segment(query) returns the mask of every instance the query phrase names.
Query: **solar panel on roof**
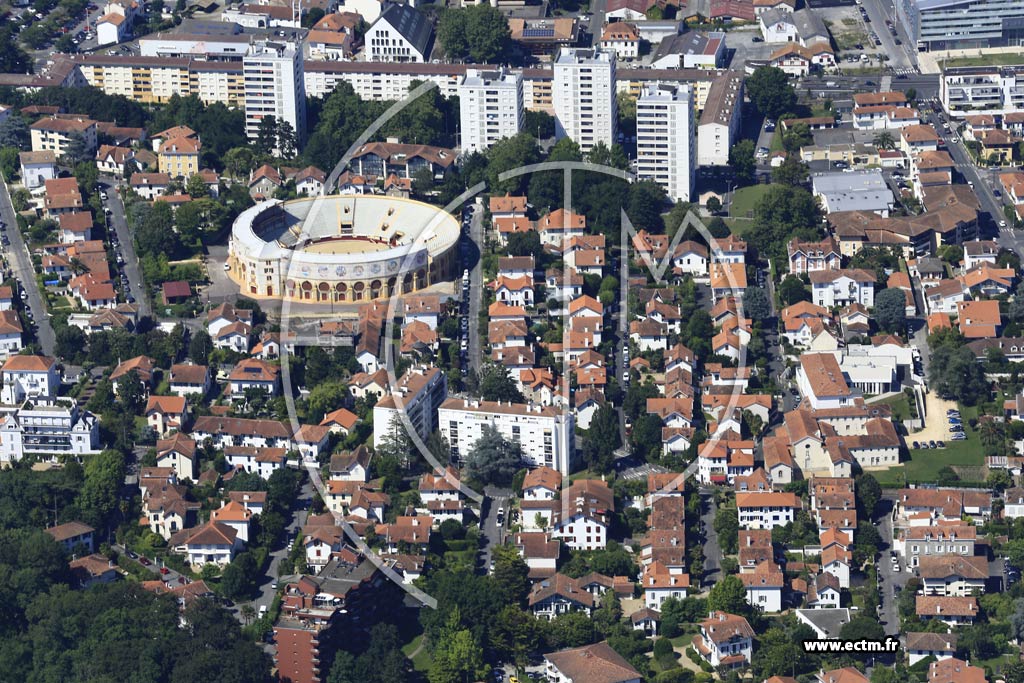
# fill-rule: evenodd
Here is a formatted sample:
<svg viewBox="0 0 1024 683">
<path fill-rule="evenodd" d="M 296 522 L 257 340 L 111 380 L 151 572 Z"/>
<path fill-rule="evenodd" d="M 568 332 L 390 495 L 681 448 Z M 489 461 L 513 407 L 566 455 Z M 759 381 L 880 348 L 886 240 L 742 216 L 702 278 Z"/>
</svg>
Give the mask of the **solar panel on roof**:
<svg viewBox="0 0 1024 683">
<path fill-rule="evenodd" d="M 554 37 L 554 28 L 525 28 L 522 33 L 523 37 L 534 37 L 538 38 L 549 37 Z"/>
</svg>

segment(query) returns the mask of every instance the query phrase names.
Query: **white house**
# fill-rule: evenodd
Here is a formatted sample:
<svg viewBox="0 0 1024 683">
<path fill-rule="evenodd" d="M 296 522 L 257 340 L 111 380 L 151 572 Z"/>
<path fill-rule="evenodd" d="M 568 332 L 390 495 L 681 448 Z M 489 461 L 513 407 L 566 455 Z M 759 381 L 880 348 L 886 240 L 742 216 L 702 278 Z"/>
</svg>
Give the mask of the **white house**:
<svg viewBox="0 0 1024 683">
<path fill-rule="evenodd" d="M 782 610 L 782 595 L 785 582 L 781 569 L 774 562 L 764 561 L 756 566 L 754 572 L 741 573 L 740 577 L 746 589 L 746 597 L 748 604 L 767 613 L 775 613 Z"/>
<path fill-rule="evenodd" d="M 97 43 L 100 46 L 119 43 L 131 34 L 131 22 L 124 15 L 113 13 L 109 13 L 99 18 L 96 23 Z"/>
<path fill-rule="evenodd" d="M 798 37 L 797 25 L 792 12 L 787 8 L 776 8 L 761 13 L 758 20 L 763 39 L 767 43 L 783 43 L 796 41 Z"/>
<path fill-rule="evenodd" d="M 240 468 L 248 472 L 257 474 L 264 479 L 268 479 L 278 469 L 285 467 L 287 459 L 285 448 L 261 448 L 249 446 L 227 446 L 224 450 L 225 459 L 232 468 Z"/>
<path fill-rule="evenodd" d="M 593 645 L 551 653 L 544 655 L 545 663 L 544 678 L 550 683 L 591 683 L 598 681 L 605 683 L 639 683 L 644 679 L 635 668 L 604 641 Z"/>
<path fill-rule="evenodd" d="M 2 376 L 3 386 L 0 392 L 0 400 L 5 405 L 19 405 L 27 399 L 42 403 L 51 403 L 56 399 L 61 382 L 55 358 L 36 355 L 16 355 L 9 358 L 2 367 Z"/>
<path fill-rule="evenodd" d="M 20 152 L 19 156 L 22 182 L 29 191 L 44 186 L 46 180 L 52 180 L 57 178 L 56 153 L 50 149 L 41 151 Z"/>
<path fill-rule="evenodd" d="M 693 647 L 698 654 L 713 667 L 723 666 L 727 668 L 743 667 L 750 664 L 752 653 L 754 632 L 745 618 L 719 611 L 709 613 L 709 618 L 700 624 L 700 635 L 693 637 Z"/>
<path fill-rule="evenodd" d="M 579 550 L 595 550 L 604 548 L 606 544 L 609 516 L 614 510 L 614 496 L 610 488 L 601 480 L 578 480 L 569 487 L 563 490 L 560 505 L 555 506 L 557 521 L 554 527 L 554 536 L 563 540 L 569 548 Z"/>
<path fill-rule="evenodd" d="M 185 554 L 190 565 L 197 568 L 207 564 L 224 566 L 230 563 L 242 544 L 235 529 L 222 523 L 211 521 L 202 526 L 185 529 L 171 537 L 167 544 L 176 552 Z"/>
<path fill-rule="evenodd" d="M 795 494 L 783 492 L 750 492 L 736 494 L 736 500 L 740 529 L 770 529 L 788 524 L 794 520 L 796 511 L 801 508 L 801 502 Z"/>
<path fill-rule="evenodd" d="M 858 303 L 870 308 L 874 305 L 875 274 L 861 269 L 815 270 L 809 273 L 812 286 L 813 304 L 829 308 Z"/>
</svg>

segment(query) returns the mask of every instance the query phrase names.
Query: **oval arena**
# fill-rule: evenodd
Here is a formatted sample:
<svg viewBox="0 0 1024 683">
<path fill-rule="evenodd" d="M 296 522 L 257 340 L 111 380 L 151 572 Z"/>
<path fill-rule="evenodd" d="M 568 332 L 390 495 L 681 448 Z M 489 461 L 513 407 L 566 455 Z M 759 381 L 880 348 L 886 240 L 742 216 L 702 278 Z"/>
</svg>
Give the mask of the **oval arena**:
<svg viewBox="0 0 1024 683">
<path fill-rule="evenodd" d="M 264 298 L 272 297 L 306 303 L 350 303 L 378 299 L 420 290 L 437 283 L 453 279 L 457 256 L 455 248 L 460 235 L 459 223 L 451 214 L 431 205 L 407 199 L 376 195 L 336 195 L 319 198 L 306 198 L 285 202 L 274 200 L 260 203 L 240 214 L 233 225 L 228 250 L 228 275 L 240 286 L 242 295 Z"/>
</svg>

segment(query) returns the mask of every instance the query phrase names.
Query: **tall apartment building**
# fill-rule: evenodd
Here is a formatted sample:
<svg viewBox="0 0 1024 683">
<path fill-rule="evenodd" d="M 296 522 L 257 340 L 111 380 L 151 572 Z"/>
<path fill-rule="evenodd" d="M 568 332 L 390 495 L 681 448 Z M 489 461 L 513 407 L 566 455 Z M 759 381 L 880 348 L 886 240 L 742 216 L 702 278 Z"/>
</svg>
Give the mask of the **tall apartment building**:
<svg viewBox="0 0 1024 683">
<path fill-rule="evenodd" d="M 292 43 L 268 42 L 255 43 L 243 60 L 245 113 L 247 137 L 251 140 L 257 139 L 260 122 L 264 117 L 273 116 L 279 121 L 287 121 L 294 129 L 297 144 L 304 140 L 306 119 L 305 84 L 302 47 Z"/>
<path fill-rule="evenodd" d="M 698 124 L 697 141 L 698 148 L 697 161 L 700 166 L 713 165 L 728 165 L 729 152 L 738 134 L 742 116 L 743 94 L 743 74 L 735 71 L 728 71 L 718 76 L 711 84 Z"/>
<path fill-rule="evenodd" d="M 998 115 L 1024 110 L 1024 66 L 953 67 L 947 68 L 939 76 L 939 93 L 941 104 L 951 117 L 960 117 L 978 114 Z"/>
<path fill-rule="evenodd" d="M 424 439 L 435 429 L 434 416 L 438 408 L 447 397 L 447 376 L 437 367 L 413 367 L 400 378 L 390 394 L 383 397 L 375 405 L 373 411 L 374 433 L 374 448 L 380 448 L 388 434 L 401 423 L 400 411 L 406 414 L 419 436 Z"/>
<path fill-rule="evenodd" d="M 484 151 L 499 140 L 519 134 L 523 121 L 523 80 L 521 72 L 510 72 L 503 69 L 492 71 L 469 69 L 458 90 L 460 109 L 461 145 L 463 153 Z"/>
<path fill-rule="evenodd" d="M 484 425 L 493 426 L 504 438 L 519 442 L 522 448 L 525 463 L 531 467 L 547 466 L 567 476 L 571 472 L 574 452 L 573 437 L 574 425 L 573 416 L 550 406 L 543 407 L 524 404 L 482 401 L 450 398 L 443 403 L 438 411 L 438 429 L 449 444 L 452 460 L 465 460 L 482 433 Z"/>
<path fill-rule="evenodd" d="M 899 22 L 920 50 L 941 50 L 997 47 L 1020 44 L 1024 36 L 1024 4 L 1017 0 L 896 0 L 895 6 Z"/>
<path fill-rule="evenodd" d="M 570 137 L 585 154 L 602 141 L 609 148 L 615 142 L 617 115 L 616 84 L 616 57 L 614 52 L 588 48 L 563 48 L 554 62 L 553 104 L 556 121 L 556 138 Z"/>
<path fill-rule="evenodd" d="M 637 126 L 637 173 L 640 178 L 653 180 L 663 187 L 671 199 L 679 201 L 689 201 L 694 183 L 696 164 L 696 147 L 692 90 L 689 85 L 652 83 L 645 85 L 637 102 L 636 116 Z"/>
</svg>

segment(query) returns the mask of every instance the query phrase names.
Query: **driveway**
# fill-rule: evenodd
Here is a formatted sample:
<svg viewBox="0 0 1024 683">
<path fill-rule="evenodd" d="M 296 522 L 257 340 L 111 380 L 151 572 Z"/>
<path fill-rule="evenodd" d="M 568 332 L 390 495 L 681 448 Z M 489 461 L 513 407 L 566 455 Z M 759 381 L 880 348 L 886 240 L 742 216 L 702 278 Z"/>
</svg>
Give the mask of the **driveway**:
<svg viewBox="0 0 1024 683">
<path fill-rule="evenodd" d="M 132 558 L 128 551 L 124 546 L 116 544 L 112 544 L 112 548 L 121 555 L 126 555 L 130 559 L 138 563 L 153 574 L 153 579 L 160 579 L 171 588 L 193 582 L 192 580 L 179 573 L 169 566 L 162 568 L 166 569 L 166 573 L 161 573 L 161 564 L 157 561 L 153 561 L 148 566 L 141 563 L 138 558 L 137 553 L 135 558 Z"/>
<path fill-rule="evenodd" d="M 107 219 L 108 234 L 107 239 L 114 233 L 119 243 L 117 251 L 124 259 L 123 271 L 128 277 L 130 287 L 127 291 L 122 285 L 122 290 L 126 296 L 130 293 L 136 298 L 136 304 L 139 308 L 139 317 L 152 316 L 153 312 L 149 299 L 149 293 L 145 287 L 138 258 L 134 246 L 133 236 L 128 228 L 123 201 L 117 189 L 116 181 L 106 176 L 102 181 L 102 185 L 108 196 L 108 200 L 102 202 L 111 212 Z"/>
<path fill-rule="evenodd" d="M 26 308 L 31 310 L 37 326 L 35 334 L 43 353 L 48 356 L 55 356 L 55 336 L 44 301 L 35 276 L 36 272 L 26 245 L 20 232 L 6 182 L 0 182 L 2 189 L 0 193 L 0 216 L 8 227 L 5 233 L 10 238 L 10 245 L 6 248 L 9 264 L 28 297 L 25 301 Z"/>
</svg>

